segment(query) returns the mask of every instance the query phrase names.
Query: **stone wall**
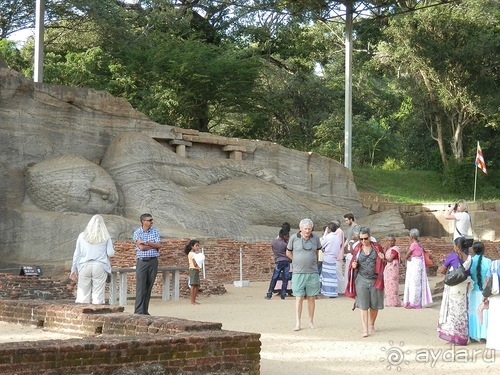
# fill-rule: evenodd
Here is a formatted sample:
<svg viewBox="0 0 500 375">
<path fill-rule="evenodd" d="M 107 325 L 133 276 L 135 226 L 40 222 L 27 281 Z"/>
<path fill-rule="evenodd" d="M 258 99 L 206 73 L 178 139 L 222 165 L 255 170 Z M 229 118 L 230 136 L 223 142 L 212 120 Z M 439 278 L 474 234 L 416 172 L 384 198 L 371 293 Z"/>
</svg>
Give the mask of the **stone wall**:
<svg viewBox="0 0 500 375">
<path fill-rule="evenodd" d="M 240 279 L 240 268 L 239 264 L 240 256 L 240 248 L 242 249 L 243 279 L 253 281 L 270 281 L 274 266 L 274 260 L 270 246 L 270 242 L 247 243 L 228 239 L 207 239 L 200 242 L 206 256 L 205 263 L 205 271 L 206 279 L 201 278 L 201 286 L 202 294 L 217 294 L 224 290 L 220 286 Z M 187 258 L 182 249 L 189 239 L 164 239 L 159 264 L 163 266 L 187 266 Z M 436 275 L 437 265 L 441 265 L 444 259 L 453 249 L 451 239 L 446 238 L 421 237 L 421 244 L 429 253 L 436 266 L 429 269 L 429 274 Z M 115 255 L 111 261 L 113 267 L 130 267 L 135 265 L 134 253 L 134 244 L 130 241 L 115 242 Z M 489 241 L 484 241 L 486 249 L 486 255 L 492 259 L 500 259 L 500 244 Z M 397 237 L 397 244 L 403 252 L 410 247 L 409 237 Z M 135 274 L 128 274 L 128 293 L 135 294 Z M 181 275 L 181 296 L 187 296 L 187 272 Z M 160 275 L 154 289 L 154 293 L 161 294 L 161 280 Z M 406 269 L 404 264 L 401 268 L 401 280 L 404 280 Z M 385 245 L 384 237 L 378 239 Z"/>
<path fill-rule="evenodd" d="M 0 272 L 0 300 L 35 300 L 40 299 L 47 300 L 72 299 L 73 295 L 74 283 L 67 281 L 61 281 L 53 279 L 34 276 L 17 276 Z"/>
<path fill-rule="evenodd" d="M 83 338 L 78 339 L 7 343 L 0 344 L 0 374 L 53 375 L 149 373 L 162 374 L 259 374 L 260 363 L 260 334 L 225 331 L 221 329 L 221 324 L 190 321 L 175 318 L 146 316 L 123 313 L 123 308 L 106 306 L 76 305 L 68 301 L 49 302 L 45 301 L 0 301 L 0 320 L 23 324 L 35 324 L 48 330 L 69 333 Z"/>
<path fill-rule="evenodd" d="M 205 280 L 201 279 L 201 288 L 208 292 L 218 285 L 232 283 L 240 278 L 240 248 L 242 249 L 243 279 L 255 281 L 266 281 L 272 273 L 274 262 L 269 242 L 247 243 L 223 238 L 221 239 L 210 239 L 200 240 L 206 257 L 205 262 Z M 162 248 L 158 266 L 188 267 L 187 257 L 184 252 L 184 246 L 190 239 L 182 239 L 172 238 L 162 240 Z M 131 241 L 116 241 L 115 245 L 115 256 L 111 258 L 112 267 L 117 268 L 135 266 L 135 244 Z M 134 273 L 129 273 L 127 283 L 130 293 L 135 293 L 135 277 Z M 188 272 L 183 272 L 180 278 L 181 290 L 186 296 Z M 155 293 L 161 294 L 161 275 L 159 275 L 154 289 Z M 207 290 L 207 282 L 214 287 Z"/>
<path fill-rule="evenodd" d="M 274 261 L 269 242 L 260 242 L 250 243 L 226 239 L 201 239 L 201 245 L 206 256 L 205 265 L 205 280 L 202 275 L 200 292 L 203 296 L 226 293 L 224 284 L 231 284 L 235 281 L 240 279 L 240 248 L 242 249 L 243 279 L 253 282 L 270 280 L 273 271 Z M 70 298 L 76 291 L 76 284 L 65 278 L 66 274 L 62 275 L 63 281 L 33 277 L 16 276 L 0 274 L 0 299 L 29 299 L 38 298 L 53 299 Z M 163 246 L 159 260 L 159 266 L 170 266 L 187 267 L 187 257 L 182 249 L 189 239 L 176 238 L 162 239 Z M 429 269 L 429 274 L 435 275 L 438 266 L 453 249 L 451 239 L 447 238 L 421 237 L 421 244 L 428 251 L 436 266 Z M 135 256 L 134 245 L 132 241 L 116 241 L 115 245 L 115 256 L 111 258 L 112 267 L 119 268 L 135 266 Z M 483 240 L 486 248 L 486 255 L 492 259 L 500 259 L 500 243 Z M 186 298 L 190 295 L 187 284 L 188 274 L 185 272 L 180 274 L 180 286 L 181 298 Z M 128 294 L 133 298 L 135 294 L 135 273 L 127 273 Z M 404 252 L 409 246 L 409 237 L 396 237 L 398 247 Z M 159 275 L 153 289 L 153 294 L 157 296 L 161 295 L 161 275 Z M 403 282 L 406 269 L 403 263 L 401 270 L 401 279 Z M 385 246 L 385 241 L 383 237 L 379 241 Z M 65 265 L 69 273 L 70 263 Z"/>
<path fill-rule="evenodd" d="M 454 230 L 454 222 L 443 218 L 449 209 L 449 203 L 444 202 L 434 203 L 408 204 L 391 202 L 390 198 L 373 193 L 363 192 L 359 192 L 362 204 L 365 208 L 369 209 L 371 213 L 379 213 L 390 210 L 398 210 L 404 221 L 405 227 L 409 229 L 414 228 L 418 228 L 422 236 L 435 237 L 442 237 L 451 236 Z M 476 239 L 495 241 L 500 241 L 500 232 L 496 228 L 500 228 L 500 202 L 478 202 L 468 202 L 468 206 L 472 221 L 472 233 Z"/>
</svg>

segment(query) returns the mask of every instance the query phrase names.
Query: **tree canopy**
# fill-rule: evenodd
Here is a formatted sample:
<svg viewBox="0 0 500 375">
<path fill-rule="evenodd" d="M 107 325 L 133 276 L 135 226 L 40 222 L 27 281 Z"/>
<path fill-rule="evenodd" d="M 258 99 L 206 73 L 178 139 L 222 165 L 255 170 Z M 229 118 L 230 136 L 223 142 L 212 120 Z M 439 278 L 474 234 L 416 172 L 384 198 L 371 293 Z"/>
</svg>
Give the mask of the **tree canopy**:
<svg viewBox="0 0 500 375">
<path fill-rule="evenodd" d="M 125 98 L 156 122 L 230 136 L 268 140 L 301 150 L 314 151 L 342 161 L 344 142 L 344 21 L 347 8 L 354 12 L 353 121 L 353 161 L 355 165 L 442 170 L 451 160 L 457 164 L 473 162 L 477 140 L 481 141 L 489 168 L 500 163 L 498 121 L 500 95 L 498 91 L 499 0 L 378 0 L 370 1 L 286 0 L 139 0 L 134 3 L 116 0 L 77 0 L 61 2 L 47 1 L 44 78 L 46 82 L 74 86 L 90 86 Z M 32 76 L 33 39 L 20 47 L 6 38 L 19 29 L 33 27 L 34 1 L 0 1 L 0 53 L 9 66 L 28 76 Z"/>
</svg>

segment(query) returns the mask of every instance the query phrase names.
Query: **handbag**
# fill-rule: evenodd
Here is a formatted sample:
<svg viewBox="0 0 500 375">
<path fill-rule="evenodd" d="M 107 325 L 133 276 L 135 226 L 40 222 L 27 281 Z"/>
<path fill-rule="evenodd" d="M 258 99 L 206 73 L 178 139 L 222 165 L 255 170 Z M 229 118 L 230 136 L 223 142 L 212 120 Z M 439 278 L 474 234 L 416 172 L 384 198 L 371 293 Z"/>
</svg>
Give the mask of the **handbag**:
<svg viewBox="0 0 500 375">
<path fill-rule="evenodd" d="M 427 251 L 423 250 L 424 258 L 424 262 L 426 267 L 432 267 L 434 265 L 430 257 L 430 256 Z"/>
<path fill-rule="evenodd" d="M 490 297 L 492 293 L 491 288 L 492 290 L 492 278 L 489 278 L 488 281 L 484 287 L 482 293 L 483 297 L 487 297 L 486 298 Z"/>
<path fill-rule="evenodd" d="M 351 298 L 355 298 L 356 294 L 355 285 L 355 280 L 357 276 L 357 269 L 352 269 L 354 268 L 350 267 L 348 273 L 348 282 L 345 291 L 344 295 L 347 297 Z"/>
<path fill-rule="evenodd" d="M 348 278 L 344 295 L 347 297 L 354 298 L 356 297 L 355 281 L 357 277 L 358 270 L 354 268 L 350 267 L 353 261 L 357 261 L 359 256 L 360 251 L 359 251 L 355 254 L 356 258 L 351 260 L 351 263 L 346 267 L 349 267 L 348 274 Z"/>
<path fill-rule="evenodd" d="M 448 285 L 449 286 L 453 286 L 457 285 L 466 280 L 468 276 L 467 277 L 466 271 L 462 264 L 458 264 L 460 265 L 455 269 L 452 267 L 449 268 L 445 275 L 444 284 Z"/>
<path fill-rule="evenodd" d="M 496 260 L 492 262 L 491 270 L 492 272 L 492 276 L 488 278 L 488 280 L 482 291 L 482 295 L 487 298 L 491 296 L 492 295 L 498 295 L 500 291 L 499 290 L 500 288 L 498 274 L 498 260 Z"/>
</svg>

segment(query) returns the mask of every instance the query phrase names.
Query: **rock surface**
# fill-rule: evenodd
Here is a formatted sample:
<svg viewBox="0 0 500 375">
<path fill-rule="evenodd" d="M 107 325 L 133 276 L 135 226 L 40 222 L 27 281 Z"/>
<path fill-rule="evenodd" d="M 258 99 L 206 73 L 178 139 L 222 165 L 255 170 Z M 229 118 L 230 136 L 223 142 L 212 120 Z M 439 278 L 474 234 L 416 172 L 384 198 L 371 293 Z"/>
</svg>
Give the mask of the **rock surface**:
<svg viewBox="0 0 500 375">
<path fill-rule="evenodd" d="M 82 231 L 93 213 L 103 213 L 110 231 L 114 239 L 128 239 L 138 224 L 139 215 L 147 211 L 155 215 L 155 223 L 164 237 L 228 237 L 246 241 L 267 240 L 274 237 L 282 222 L 287 221 L 296 227 L 301 218 L 310 217 L 320 228 L 333 218 L 341 219 L 344 213 L 353 212 L 359 219 L 369 213 L 361 205 L 351 172 L 335 161 L 316 154 L 294 151 L 269 142 L 235 139 L 154 123 L 130 106 L 126 100 L 114 97 L 107 93 L 85 88 L 73 88 L 35 83 L 13 71 L 0 67 L 0 183 L 1 231 L 0 254 L 4 264 L 27 262 L 68 265 L 71 260 L 77 235 Z M 397 221 L 397 215 L 391 215 L 391 220 Z"/>
</svg>

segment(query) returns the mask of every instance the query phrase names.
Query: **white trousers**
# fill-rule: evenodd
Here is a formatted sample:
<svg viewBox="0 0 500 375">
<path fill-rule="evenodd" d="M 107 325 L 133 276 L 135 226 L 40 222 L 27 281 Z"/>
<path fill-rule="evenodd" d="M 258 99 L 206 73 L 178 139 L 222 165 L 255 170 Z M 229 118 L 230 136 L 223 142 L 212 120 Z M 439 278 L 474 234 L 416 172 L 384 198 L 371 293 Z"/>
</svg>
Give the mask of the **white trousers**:
<svg viewBox="0 0 500 375">
<path fill-rule="evenodd" d="M 105 304 L 105 285 L 107 277 L 107 273 L 101 263 L 96 261 L 90 261 L 83 265 L 78 274 L 78 282 L 76 303 L 80 303 Z"/>
</svg>

